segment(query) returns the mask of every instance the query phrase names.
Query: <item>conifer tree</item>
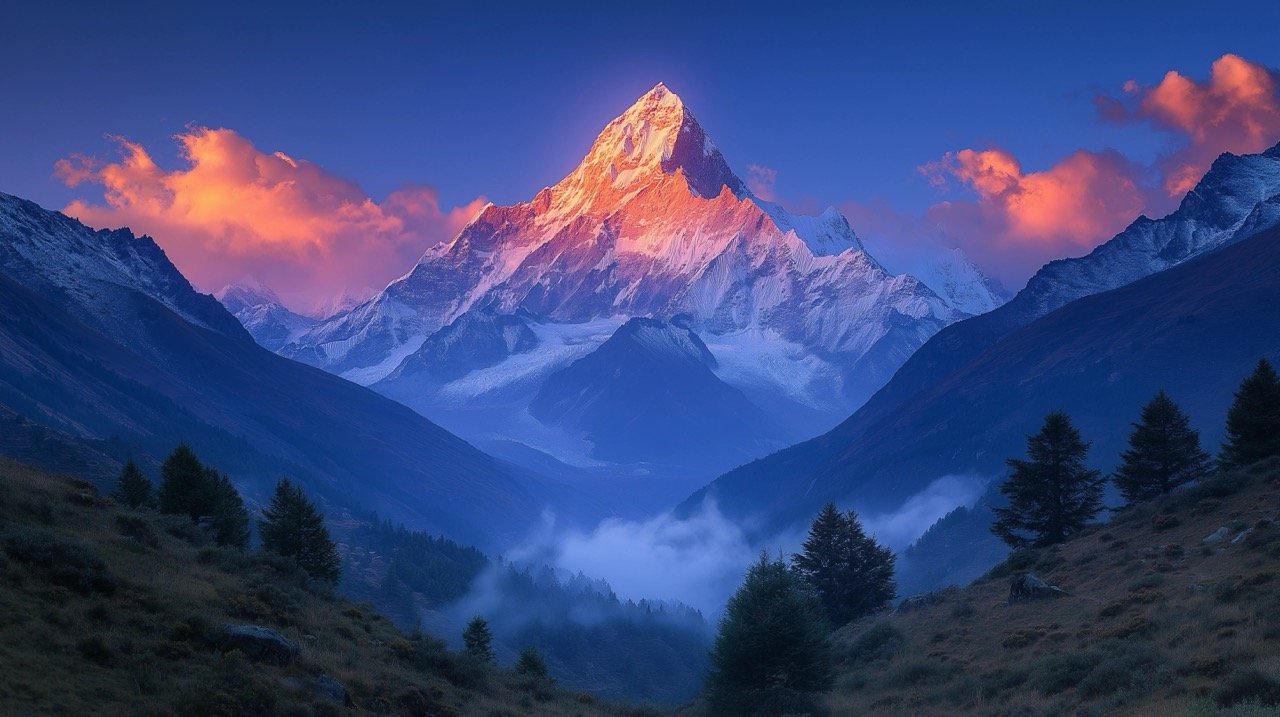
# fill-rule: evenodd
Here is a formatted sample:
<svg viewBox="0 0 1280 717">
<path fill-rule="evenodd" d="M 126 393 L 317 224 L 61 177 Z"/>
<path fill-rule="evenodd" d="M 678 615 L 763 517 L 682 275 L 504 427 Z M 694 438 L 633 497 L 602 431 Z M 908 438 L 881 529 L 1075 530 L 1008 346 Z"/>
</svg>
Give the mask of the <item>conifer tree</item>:
<svg viewBox="0 0 1280 717">
<path fill-rule="evenodd" d="M 544 679 L 548 676 L 548 670 L 545 662 L 538 650 L 532 647 L 526 647 L 520 654 L 514 668 L 516 673 L 525 677 L 539 680 Z"/>
<path fill-rule="evenodd" d="M 1115 472 L 1114 481 L 1124 497 L 1131 504 L 1151 499 L 1167 493 L 1180 486 L 1206 476 L 1210 470 L 1210 457 L 1201 447 L 1198 432 L 1191 428 L 1188 417 L 1162 389 L 1141 411 L 1140 421 L 1134 424 L 1129 439 L 1129 448 L 1121 454 L 1122 463 Z"/>
<path fill-rule="evenodd" d="M 707 680 L 708 707 L 713 715 L 764 715 L 801 714 L 815 710 L 819 694 L 830 689 L 834 681 L 834 670 L 829 640 L 829 626 L 821 603 L 813 590 L 781 561 L 763 556 L 750 568 L 742 585 L 727 604 L 711 654 L 711 664 Z"/>
<path fill-rule="evenodd" d="M 1253 373 L 1244 380 L 1234 395 L 1234 401 L 1227 414 L 1226 438 L 1219 457 L 1220 466 L 1224 469 L 1243 467 L 1268 457 L 1280 455 L 1280 380 L 1271 364 L 1264 357 L 1258 363 Z"/>
<path fill-rule="evenodd" d="M 467 654 L 481 662 L 488 664 L 494 662 L 495 656 L 492 646 L 492 635 L 487 622 L 482 617 L 476 616 L 468 624 L 462 635 L 464 650 Z"/>
<path fill-rule="evenodd" d="M 1089 469 L 1084 462 L 1090 445 L 1083 440 L 1064 411 L 1047 414 L 1041 431 L 1028 437 L 1028 461 L 1014 458 L 1006 460 L 1012 471 L 1000 491 L 1009 498 L 1009 506 L 993 508 L 997 518 L 991 530 L 1011 546 L 1018 547 L 1029 544 L 1041 546 L 1060 542 L 1081 529 L 1101 511 L 1104 480 L 1099 471 Z"/>
<path fill-rule="evenodd" d="M 163 463 L 161 469 L 161 482 L 158 493 L 160 512 L 171 514 L 184 514 L 194 519 L 206 514 L 202 502 L 207 496 L 205 474 L 205 469 L 192 449 L 185 443 L 180 443 Z"/>
<path fill-rule="evenodd" d="M 830 502 L 822 510 L 812 524 L 801 553 L 793 557 L 793 568 L 817 593 L 832 625 L 837 627 L 882 608 L 897 593 L 893 579 L 895 555 L 866 534 L 855 512 L 840 513 Z"/>
<path fill-rule="evenodd" d="M 213 529 L 215 540 L 218 545 L 232 547 L 242 551 L 247 547 L 250 539 L 249 514 L 240 495 L 231 482 L 225 475 L 211 468 L 206 468 L 204 491 L 206 497 L 201 517 L 208 517 Z"/>
<path fill-rule="evenodd" d="M 118 502 L 131 508 L 139 508 L 149 503 L 151 499 L 152 487 L 134 461 L 128 460 L 124 466 L 113 495 Z"/>
<path fill-rule="evenodd" d="M 337 584 L 341 573 L 341 559 L 324 523 L 322 515 L 307 498 L 302 488 L 283 477 L 277 484 L 270 505 L 264 512 L 259 528 L 263 549 L 290 558 L 313 578 L 331 584 Z"/>
</svg>

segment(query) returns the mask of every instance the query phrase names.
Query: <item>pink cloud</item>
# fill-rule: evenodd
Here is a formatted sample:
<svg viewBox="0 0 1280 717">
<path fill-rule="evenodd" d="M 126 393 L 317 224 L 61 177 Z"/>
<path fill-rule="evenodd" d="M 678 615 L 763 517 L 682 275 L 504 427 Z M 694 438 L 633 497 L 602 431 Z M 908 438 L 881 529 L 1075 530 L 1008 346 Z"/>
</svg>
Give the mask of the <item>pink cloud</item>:
<svg viewBox="0 0 1280 717">
<path fill-rule="evenodd" d="M 749 190 L 756 196 L 766 201 L 776 201 L 775 187 L 777 176 L 777 170 L 760 164 L 750 163 L 747 167 L 747 178 L 746 183 Z"/>
<path fill-rule="evenodd" d="M 422 186 L 399 189 L 378 204 L 352 182 L 330 173 L 314 163 L 293 158 L 281 152 L 265 153 L 232 130 L 193 127 L 176 136 L 186 167 L 169 171 L 157 166 L 143 146 L 118 137 L 121 157 L 113 163 L 77 155 L 56 162 L 54 173 L 70 186 L 86 183 L 102 185 L 103 204 L 74 200 L 63 211 L 93 226 L 126 226 L 153 237 L 197 287 L 211 291 L 249 274 L 260 278 L 299 310 L 311 310 L 339 293 L 359 294 L 382 286 L 407 270 L 427 247 L 449 238 L 476 215 L 485 202 L 480 198 L 460 207 L 442 208 L 435 190 Z"/>
<path fill-rule="evenodd" d="M 1011 154 L 1000 149 L 977 150 L 967 149 L 946 154 L 941 160 L 920 167 L 932 183 L 944 186 L 957 182 L 977 194 L 976 200 L 948 201 L 933 205 L 924 213 L 925 222 L 947 236 L 986 269 L 1005 281 L 1017 282 L 1050 258 L 1081 254 L 1121 230 L 1151 204 L 1149 194 L 1139 182 L 1141 170 L 1115 151 L 1093 152 L 1080 149 L 1045 170 L 1026 172 Z"/>
<path fill-rule="evenodd" d="M 1201 83 L 1174 70 L 1169 70 L 1158 83 L 1148 88 L 1131 79 L 1122 85 L 1126 98 L 1099 97 L 1097 102 L 1105 119 L 1121 122 L 1148 122 L 1156 127 L 1177 134 L 1181 145 L 1160 159 L 1164 190 L 1171 195 L 1181 195 L 1192 187 L 1221 152 L 1250 153 L 1262 151 L 1280 139 L 1280 72 L 1233 54 L 1224 54 L 1212 63 L 1209 78 Z"/>
</svg>

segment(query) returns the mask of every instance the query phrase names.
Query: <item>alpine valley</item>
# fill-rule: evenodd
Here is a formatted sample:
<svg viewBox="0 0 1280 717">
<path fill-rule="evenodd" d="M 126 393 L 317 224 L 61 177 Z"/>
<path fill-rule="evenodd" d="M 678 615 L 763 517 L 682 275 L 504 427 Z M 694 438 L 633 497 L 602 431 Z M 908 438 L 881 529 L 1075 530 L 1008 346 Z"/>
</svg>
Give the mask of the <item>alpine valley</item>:
<svg viewBox="0 0 1280 717">
<path fill-rule="evenodd" d="M 672 498 L 717 473 L 828 429 L 871 396 L 918 347 L 946 325 L 999 306 L 1004 293 L 957 253 L 939 254 L 931 280 L 891 272 L 869 254 L 843 216 L 832 208 L 817 216 L 801 216 L 752 195 L 678 96 L 659 83 L 604 128 L 575 170 L 517 206 L 487 206 L 456 237 L 429 249 L 407 273 L 368 301 L 311 325 L 259 291 L 260 302 L 245 302 L 246 291 L 228 288 L 223 298 L 264 346 L 354 381 L 402 402 L 488 451 L 525 465 L 591 476 L 647 475 L 649 492 Z M 666 439 L 678 435 L 680 449 Z"/>
</svg>

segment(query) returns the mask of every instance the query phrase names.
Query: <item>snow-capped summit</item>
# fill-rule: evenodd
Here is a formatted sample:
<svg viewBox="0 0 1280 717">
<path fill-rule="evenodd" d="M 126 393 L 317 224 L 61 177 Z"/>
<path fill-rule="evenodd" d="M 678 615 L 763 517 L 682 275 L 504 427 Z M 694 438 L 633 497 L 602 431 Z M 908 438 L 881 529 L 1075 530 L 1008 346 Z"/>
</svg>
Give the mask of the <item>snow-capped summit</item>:
<svg viewBox="0 0 1280 717">
<path fill-rule="evenodd" d="M 869 254 L 843 216 L 832 208 L 815 217 L 799 216 L 751 194 L 680 98 L 660 83 L 604 127 L 577 168 L 524 203 L 487 207 L 454 238 L 428 250 L 410 272 L 367 302 L 319 323 L 282 349 L 282 353 L 384 389 L 434 416 L 440 394 L 462 401 L 456 387 L 443 392 L 425 376 L 397 368 L 426 364 L 414 358 L 432 335 L 474 310 L 526 316 L 539 336 L 538 348 L 519 355 L 519 365 L 499 366 L 505 375 L 542 376 L 595 349 L 629 317 L 677 320 L 702 336 L 716 356 L 718 376 L 750 393 L 802 404 L 834 421 L 867 397 L 931 334 L 968 313 L 909 274 L 894 275 Z M 491 390 L 493 380 L 468 382 L 476 391 Z M 974 277 L 972 291 L 985 291 L 980 275 Z M 575 327 L 596 326 L 586 340 Z M 472 390 L 464 400 L 481 401 Z"/>
<path fill-rule="evenodd" d="M 275 352 L 316 324 L 316 320 L 296 313 L 287 308 L 281 299 L 270 287 L 253 277 L 247 277 L 236 283 L 225 287 L 214 294 L 215 298 L 237 318 L 259 344 Z"/>
</svg>

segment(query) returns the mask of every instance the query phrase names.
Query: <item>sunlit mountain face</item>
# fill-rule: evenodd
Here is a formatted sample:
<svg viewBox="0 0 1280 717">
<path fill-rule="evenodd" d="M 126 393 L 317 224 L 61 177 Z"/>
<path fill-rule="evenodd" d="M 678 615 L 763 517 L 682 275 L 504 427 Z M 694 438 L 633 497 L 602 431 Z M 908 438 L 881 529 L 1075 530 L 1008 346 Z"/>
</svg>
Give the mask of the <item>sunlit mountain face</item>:
<svg viewBox="0 0 1280 717">
<path fill-rule="evenodd" d="M 579 466 L 646 464 L 705 476 L 830 426 L 871 395 L 920 344 L 948 323 L 1000 304 L 1001 294 L 961 256 L 951 256 L 956 271 L 932 287 L 915 276 L 891 273 L 868 252 L 843 216 L 832 208 L 816 216 L 798 215 L 754 195 L 729 167 L 724 157 L 678 95 L 659 83 L 603 129 L 580 164 L 562 180 L 519 205 L 486 207 L 456 237 L 429 250 L 408 273 L 369 301 L 317 324 L 278 348 L 281 354 L 324 368 L 396 398 L 484 445 L 518 445 Z M 587 370 L 565 371 L 594 353 L 632 317 L 656 320 L 650 330 L 690 336 L 704 345 L 709 359 L 698 390 L 666 383 L 667 374 L 654 363 L 630 379 L 672 394 L 662 411 L 578 412 L 574 421 L 559 413 L 527 409 L 550 379 L 561 393 L 584 392 Z M 662 442 L 644 440 L 683 414 L 705 416 L 689 424 L 691 442 L 704 439 L 705 450 L 696 460 L 676 459 Z M 729 432 L 729 424 L 711 417 L 728 409 L 745 419 L 749 430 Z M 728 404 L 694 405 L 712 395 L 749 407 L 745 415 Z M 635 438 L 619 441 L 630 424 Z"/>
</svg>

